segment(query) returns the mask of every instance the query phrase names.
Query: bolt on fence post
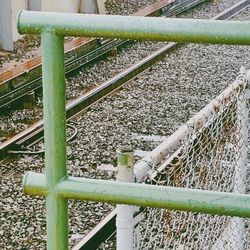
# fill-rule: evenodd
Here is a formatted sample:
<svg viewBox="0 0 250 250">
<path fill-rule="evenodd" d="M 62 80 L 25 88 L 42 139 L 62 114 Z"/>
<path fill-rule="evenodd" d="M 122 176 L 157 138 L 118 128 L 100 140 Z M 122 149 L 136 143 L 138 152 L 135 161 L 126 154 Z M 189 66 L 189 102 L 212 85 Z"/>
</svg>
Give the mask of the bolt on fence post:
<svg viewBox="0 0 250 250">
<path fill-rule="evenodd" d="M 132 250 L 134 241 L 133 236 L 133 222 L 134 206 L 122 205 L 117 205 L 117 213 L 116 222 L 117 234 L 116 239 L 117 245 L 116 250 Z M 134 182 L 134 155 L 132 150 L 123 148 L 118 151 L 118 165 L 117 182 Z"/>
<path fill-rule="evenodd" d="M 46 31 L 41 34 L 42 46 L 42 63 L 44 116 L 44 120 L 45 128 L 44 132 L 45 142 L 45 166 L 46 184 L 48 189 L 48 193 L 46 197 L 47 250 L 64 250 L 68 249 L 68 204 L 67 199 L 56 194 L 53 190 L 59 182 L 67 177 L 66 158 L 66 128 L 65 95 L 64 64 L 64 38 L 52 31 Z"/>
</svg>

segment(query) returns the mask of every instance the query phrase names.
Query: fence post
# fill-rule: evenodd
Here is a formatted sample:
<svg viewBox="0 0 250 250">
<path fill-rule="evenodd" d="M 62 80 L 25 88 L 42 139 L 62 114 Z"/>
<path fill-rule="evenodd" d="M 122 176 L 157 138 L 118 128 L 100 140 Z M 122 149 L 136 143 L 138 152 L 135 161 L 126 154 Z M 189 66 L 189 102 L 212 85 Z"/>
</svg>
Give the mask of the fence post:
<svg viewBox="0 0 250 250">
<path fill-rule="evenodd" d="M 233 192 L 236 194 L 245 194 L 246 182 L 247 154 L 248 132 L 248 113 L 249 113 L 247 105 L 248 92 L 250 92 L 247 85 L 246 88 L 241 92 L 239 97 L 237 101 L 236 120 L 237 132 L 237 138 L 236 149 L 238 153 L 236 161 L 234 162 L 235 166 L 235 170 Z M 245 223 L 243 218 L 236 217 L 232 217 L 227 227 L 224 231 L 222 235 L 213 246 L 212 250 L 217 249 L 227 249 L 240 250 L 244 250 L 245 248 L 244 244 L 245 240 Z M 244 67 L 241 67 L 240 72 L 239 81 L 246 81 L 246 71 Z"/>
<path fill-rule="evenodd" d="M 247 153 L 248 133 L 248 116 L 247 99 L 248 87 L 246 87 L 239 97 L 237 111 L 237 120 L 236 118 L 238 134 L 237 142 L 238 150 L 239 154 L 235 165 L 234 188 L 234 194 L 245 194 L 246 184 Z M 228 242 L 230 249 L 245 250 L 244 238 L 245 240 L 245 223 L 243 218 L 233 217 L 230 224 L 229 223 L 230 229 L 228 236 Z M 244 67 L 241 67 L 240 72 L 239 80 L 245 81 L 246 75 L 246 71 Z"/>
<path fill-rule="evenodd" d="M 133 248 L 133 222 L 134 206 L 122 205 L 117 205 L 117 216 L 116 220 L 117 236 L 117 250 L 132 250 Z M 118 151 L 118 166 L 117 181 L 120 182 L 134 182 L 134 158 L 133 151 L 130 149 L 122 149 Z"/>
<path fill-rule="evenodd" d="M 235 173 L 234 193 L 239 194 L 244 194 L 246 190 L 246 183 L 247 155 L 248 133 L 248 113 L 247 102 L 246 97 L 247 99 L 248 85 L 242 94 L 241 94 L 238 106 L 237 115 L 237 122 L 239 133 L 238 143 L 239 149 L 239 155 L 236 166 Z M 245 238 L 245 223 L 243 218 L 234 217 L 232 220 L 232 227 L 235 231 L 234 235 L 234 243 L 232 247 L 233 249 L 244 250 L 245 248 L 244 240 Z M 240 77 L 245 79 L 246 75 L 246 71 L 244 67 L 241 67 L 240 73 Z"/>
<path fill-rule="evenodd" d="M 48 32 L 43 32 L 41 36 L 42 40 L 42 48 L 43 94 L 44 121 L 45 153 L 45 167 L 46 181 L 49 192 L 46 197 L 47 225 L 47 250 L 64 250 L 68 249 L 68 200 L 59 195 L 53 190 L 59 182 L 67 177 L 66 158 L 66 123 L 65 100 L 64 60 L 64 38 L 52 31 Z"/>
<path fill-rule="evenodd" d="M 248 86 L 247 85 L 245 89 L 241 94 L 239 100 L 238 108 L 237 113 L 237 118 L 238 136 L 238 140 L 239 154 L 238 159 L 236 163 L 235 174 L 234 193 L 240 194 L 244 194 L 245 193 L 246 185 L 246 173 L 247 155 L 248 133 L 248 118 L 247 99 L 246 101 L 247 96 Z M 240 72 L 240 78 L 242 77 L 245 82 L 246 78 L 246 71 L 244 67 L 241 67 Z"/>
</svg>

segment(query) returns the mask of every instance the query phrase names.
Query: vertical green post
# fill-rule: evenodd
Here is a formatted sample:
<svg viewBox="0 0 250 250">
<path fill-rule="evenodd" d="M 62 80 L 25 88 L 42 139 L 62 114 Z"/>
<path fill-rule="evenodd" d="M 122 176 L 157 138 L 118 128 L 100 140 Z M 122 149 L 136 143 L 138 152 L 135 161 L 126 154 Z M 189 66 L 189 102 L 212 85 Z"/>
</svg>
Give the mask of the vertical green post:
<svg viewBox="0 0 250 250">
<path fill-rule="evenodd" d="M 47 250 L 61 250 L 68 249 L 68 201 L 53 192 L 55 185 L 62 179 L 67 177 L 66 156 L 66 145 L 65 92 L 64 69 L 64 38 L 51 31 L 46 31 L 41 34 L 42 42 L 42 57 L 43 95 L 45 134 L 45 167 L 46 181 L 49 192 L 46 198 L 47 240 Z"/>
</svg>

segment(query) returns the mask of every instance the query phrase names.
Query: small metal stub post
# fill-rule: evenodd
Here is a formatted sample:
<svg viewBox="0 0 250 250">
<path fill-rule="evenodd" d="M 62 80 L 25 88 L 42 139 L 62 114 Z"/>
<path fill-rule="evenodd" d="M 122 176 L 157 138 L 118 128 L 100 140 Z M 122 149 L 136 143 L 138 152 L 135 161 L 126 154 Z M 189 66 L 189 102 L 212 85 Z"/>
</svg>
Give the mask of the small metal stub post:
<svg viewBox="0 0 250 250">
<path fill-rule="evenodd" d="M 117 250 L 132 250 L 133 248 L 133 230 L 134 224 L 133 222 L 134 206 L 122 205 L 117 205 L 117 216 L 116 220 L 117 234 Z M 134 182 L 134 159 L 133 150 L 124 148 L 118 151 L 118 164 L 117 181 L 120 182 Z"/>
</svg>

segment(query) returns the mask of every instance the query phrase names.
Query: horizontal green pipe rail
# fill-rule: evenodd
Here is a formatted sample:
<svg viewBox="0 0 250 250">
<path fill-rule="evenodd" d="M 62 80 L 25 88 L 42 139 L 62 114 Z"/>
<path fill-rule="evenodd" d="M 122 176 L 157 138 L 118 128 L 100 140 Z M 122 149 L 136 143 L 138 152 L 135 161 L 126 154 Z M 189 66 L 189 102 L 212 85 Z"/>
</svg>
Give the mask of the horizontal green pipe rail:
<svg viewBox="0 0 250 250">
<path fill-rule="evenodd" d="M 20 33 L 41 34 L 42 42 L 43 85 L 45 132 L 45 174 L 29 173 L 24 176 L 24 191 L 29 194 L 46 196 L 47 222 L 47 250 L 68 250 L 68 218 L 67 203 L 68 199 L 73 199 L 108 202 L 141 206 L 157 207 L 178 210 L 244 217 L 250 217 L 250 196 L 245 195 L 196 190 L 170 187 L 163 187 L 140 184 L 118 183 L 107 181 L 68 177 L 67 173 L 66 162 L 65 89 L 63 55 L 63 36 L 78 36 L 146 40 L 207 43 L 245 45 L 250 45 L 250 21 L 242 22 L 207 20 L 181 19 L 171 19 L 147 17 L 105 16 L 95 15 L 41 12 L 31 12 L 21 11 L 18 16 L 18 29 Z"/>
<path fill-rule="evenodd" d="M 117 183 L 112 181 L 108 181 L 80 178 L 70 177 L 63 179 L 57 184 L 53 190 L 49 189 L 46 184 L 45 176 L 44 174 L 29 172 L 24 176 L 24 193 L 32 195 L 41 195 L 45 196 L 52 192 L 53 193 L 67 199 L 75 199 L 80 200 L 95 201 L 133 205 L 164 208 L 174 210 L 179 210 L 231 216 L 246 217 L 250 218 L 250 196 L 248 195 L 208 191 L 173 187 L 149 185 L 145 184 L 123 183 Z"/>
<path fill-rule="evenodd" d="M 56 32 L 56 34 L 64 36 L 80 36 L 93 37 L 114 38 L 127 39 L 144 40 L 167 41 L 205 43 L 250 45 L 250 21 L 228 21 L 188 19 L 166 18 L 145 17 L 127 16 L 97 15 L 60 13 L 21 11 L 18 17 L 18 31 L 22 34 L 28 33 L 33 34 L 38 34 L 44 32 Z"/>
</svg>

